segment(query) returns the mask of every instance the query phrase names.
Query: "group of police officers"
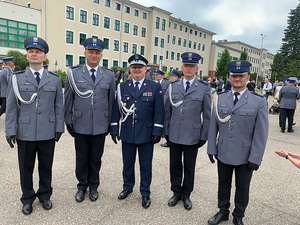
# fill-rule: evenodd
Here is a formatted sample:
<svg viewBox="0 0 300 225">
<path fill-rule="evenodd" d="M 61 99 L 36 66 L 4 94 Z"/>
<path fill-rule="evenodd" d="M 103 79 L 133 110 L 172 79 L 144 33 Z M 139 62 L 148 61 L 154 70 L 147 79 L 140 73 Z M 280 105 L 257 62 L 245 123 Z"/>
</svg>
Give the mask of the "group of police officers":
<svg viewBox="0 0 300 225">
<path fill-rule="evenodd" d="M 64 122 L 69 133 L 74 139 L 76 154 L 76 177 L 78 181 L 75 198 L 76 202 L 82 202 L 88 189 L 91 202 L 98 199 L 99 176 L 106 135 L 110 133 L 113 142 L 122 141 L 123 174 L 123 188 L 117 199 L 123 200 L 132 192 L 135 184 L 135 164 L 136 154 L 138 150 L 140 169 L 140 191 L 142 198 L 142 207 L 147 208 L 151 205 L 150 192 L 153 152 L 154 145 L 164 137 L 170 149 L 170 178 L 173 195 L 168 202 L 169 207 L 175 206 L 182 199 L 185 210 L 191 210 L 192 204 L 190 196 L 194 186 L 195 169 L 198 149 L 208 141 L 208 156 L 212 163 L 217 159 L 219 180 L 218 201 L 219 212 L 208 220 L 208 224 L 217 224 L 229 218 L 230 194 L 233 170 L 236 181 L 235 208 L 233 212 L 233 223 L 241 225 L 249 198 L 249 189 L 253 170 L 257 170 L 262 161 L 268 134 L 268 112 L 266 99 L 259 95 L 246 89 L 246 84 L 249 79 L 248 70 L 252 63 L 244 61 L 234 61 L 228 64 L 232 89 L 215 96 L 211 113 L 211 92 L 209 84 L 195 78 L 201 56 L 197 53 L 189 52 L 181 54 L 183 78 L 178 80 L 179 74 L 175 69 L 170 75 L 173 81 L 164 81 L 162 71 L 157 71 L 157 83 L 146 76 L 148 60 L 136 53 L 128 59 L 132 79 L 127 79 L 115 86 L 114 72 L 98 65 L 103 56 L 104 42 L 96 38 L 89 38 L 84 41 L 86 64 L 72 67 L 68 70 L 64 95 L 63 95 L 61 79 L 58 75 L 43 68 L 43 62 L 49 49 L 47 43 L 40 37 L 28 37 L 24 43 L 29 63 L 29 69 L 15 73 L 9 71 L 6 98 L 6 116 L 5 120 L 7 141 L 11 147 L 17 142 L 20 176 L 22 192 L 23 214 L 31 214 L 33 202 L 37 197 L 46 211 L 52 208 L 51 196 L 52 192 L 51 180 L 54 148 L 64 130 Z M 36 155 L 38 159 L 39 185 L 38 191 L 34 192 L 32 177 Z"/>
</svg>

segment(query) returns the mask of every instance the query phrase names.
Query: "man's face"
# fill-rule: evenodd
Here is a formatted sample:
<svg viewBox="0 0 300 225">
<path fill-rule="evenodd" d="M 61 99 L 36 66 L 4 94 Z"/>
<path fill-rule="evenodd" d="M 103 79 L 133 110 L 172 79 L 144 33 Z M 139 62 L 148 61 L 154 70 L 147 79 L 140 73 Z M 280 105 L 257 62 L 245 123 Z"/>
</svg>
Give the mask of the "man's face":
<svg viewBox="0 0 300 225">
<path fill-rule="evenodd" d="M 38 49 L 34 48 L 31 48 L 27 50 L 27 60 L 28 60 L 30 64 L 43 64 L 43 63 L 46 59 L 47 58 L 45 53 L 42 51 Z"/>
<path fill-rule="evenodd" d="M 149 77 L 150 76 L 150 72 L 146 72 L 146 76 Z"/>
<path fill-rule="evenodd" d="M 192 80 L 194 77 L 199 68 L 197 65 L 189 64 L 183 64 L 181 68 L 182 71 L 186 80 Z"/>
<path fill-rule="evenodd" d="M 232 75 L 228 77 L 230 78 L 229 79 L 233 88 L 234 91 L 241 91 L 245 89 L 246 87 L 246 85 L 250 78 L 250 75 Z"/>
<path fill-rule="evenodd" d="M 13 61 L 9 61 L 5 63 L 5 66 L 9 67 L 13 70 L 15 66 Z"/>
<path fill-rule="evenodd" d="M 147 69 L 147 67 L 143 66 L 133 66 L 129 68 L 131 69 L 130 70 L 132 77 L 135 81 L 139 81 L 143 79 L 145 76 Z"/>
<path fill-rule="evenodd" d="M 86 50 L 85 49 L 84 54 L 86 58 L 86 62 L 89 67 L 94 68 L 98 66 L 100 61 L 101 61 L 103 55 L 101 51 L 92 49 L 88 49 L 90 50 Z"/>
<path fill-rule="evenodd" d="M 173 81 L 178 79 L 178 77 L 174 75 L 170 75 L 169 77 L 169 81 Z"/>
<path fill-rule="evenodd" d="M 265 78 L 265 83 L 268 83 L 268 78 Z"/>
<path fill-rule="evenodd" d="M 162 80 L 163 76 L 160 74 L 156 74 L 155 79 L 155 80 L 159 81 Z"/>
</svg>

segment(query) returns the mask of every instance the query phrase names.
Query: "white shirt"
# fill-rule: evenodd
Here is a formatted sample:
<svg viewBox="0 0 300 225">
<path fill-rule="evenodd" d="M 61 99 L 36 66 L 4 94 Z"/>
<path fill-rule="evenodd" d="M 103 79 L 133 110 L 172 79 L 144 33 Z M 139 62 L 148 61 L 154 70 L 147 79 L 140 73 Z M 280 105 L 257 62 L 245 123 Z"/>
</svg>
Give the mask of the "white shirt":
<svg viewBox="0 0 300 225">
<path fill-rule="evenodd" d="M 91 69 L 93 68 L 89 67 L 86 63 L 86 66 L 89 72 L 90 76 L 92 76 L 93 72 L 92 74 Z M 98 66 L 95 68 L 94 67 L 95 70 L 94 75 L 96 78 L 97 74 Z"/>
<path fill-rule="evenodd" d="M 183 80 L 184 90 L 186 90 L 186 83 L 187 81 L 184 77 Z M 190 85 L 189 86 L 191 87 L 195 79 L 194 77 L 192 80 L 189 80 Z"/>
<path fill-rule="evenodd" d="M 243 94 L 246 90 L 248 88 L 244 89 L 243 91 L 239 92 L 240 94 L 237 96 L 238 100 L 240 99 Z M 233 98 L 233 102 L 235 99 L 235 94 L 234 96 L 235 91 L 232 89 Z"/>
<path fill-rule="evenodd" d="M 42 76 L 43 72 L 44 72 L 44 68 L 42 67 L 43 68 L 38 71 L 33 70 L 30 66 L 30 69 L 35 79 L 36 79 L 36 77 L 37 75 L 33 73 L 37 72 L 41 75 L 39 76 L 41 80 Z"/>
<path fill-rule="evenodd" d="M 138 86 L 139 90 L 140 89 L 145 78 L 145 76 L 142 80 L 138 81 L 135 81 L 132 77 L 132 80 L 135 88 L 135 83 L 138 82 L 139 83 Z"/>
</svg>

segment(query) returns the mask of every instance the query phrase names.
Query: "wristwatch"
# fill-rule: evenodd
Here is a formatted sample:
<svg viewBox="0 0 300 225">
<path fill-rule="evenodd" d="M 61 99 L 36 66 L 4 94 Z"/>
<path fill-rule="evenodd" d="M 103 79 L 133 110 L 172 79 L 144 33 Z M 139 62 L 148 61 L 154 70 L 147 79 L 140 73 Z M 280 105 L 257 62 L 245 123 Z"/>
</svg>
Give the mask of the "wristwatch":
<svg viewBox="0 0 300 225">
<path fill-rule="evenodd" d="M 288 153 L 285 158 L 288 159 L 288 156 L 290 156 Z"/>
</svg>

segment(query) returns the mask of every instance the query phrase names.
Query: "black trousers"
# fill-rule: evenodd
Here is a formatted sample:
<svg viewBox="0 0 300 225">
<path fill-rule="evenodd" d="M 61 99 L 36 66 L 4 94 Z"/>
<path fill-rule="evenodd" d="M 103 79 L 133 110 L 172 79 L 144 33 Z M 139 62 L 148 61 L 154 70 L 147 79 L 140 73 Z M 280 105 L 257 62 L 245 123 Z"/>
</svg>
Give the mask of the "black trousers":
<svg viewBox="0 0 300 225">
<path fill-rule="evenodd" d="M 52 180 L 52 168 L 54 152 L 55 143 L 54 139 L 43 141 L 23 141 L 17 139 L 18 151 L 18 156 L 20 175 L 20 179 L 22 191 L 21 203 L 26 204 L 31 204 L 37 196 L 41 200 L 47 200 L 51 198 L 52 192 L 51 182 Z M 36 153 L 38 158 L 39 187 L 38 191 L 35 193 L 33 186 L 33 172 L 35 163 Z"/>
<path fill-rule="evenodd" d="M 0 113 L 0 117 L 4 112 L 5 114 L 6 106 L 6 98 L 4 97 L 2 98 L 0 98 L 0 106 L 1 104 Z"/>
<path fill-rule="evenodd" d="M 292 130 L 293 120 L 295 109 L 290 109 L 280 108 L 280 121 L 281 119 L 280 123 L 281 129 L 284 130 L 286 129 L 286 118 L 288 118 L 288 131 L 291 131 Z"/>
<path fill-rule="evenodd" d="M 196 161 L 198 150 L 197 145 L 184 145 L 176 144 L 168 141 L 170 148 L 170 169 L 171 185 L 171 189 L 175 195 L 189 197 L 194 187 L 194 180 Z"/>
<path fill-rule="evenodd" d="M 104 148 L 105 138 L 106 134 L 94 135 L 87 135 L 75 133 L 74 137 L 75 137 L 76 162 L 76 169 L 75 171 L 78 182 L 77 186 L 78 190 L 86 190 L 88 186 L 91 190 L 95 190 L 98 188 L 100 181 L 99 177 L 99 173 L 101 166 L 101 159 L 103 154 Z"/>
<path fill-rule="evenodd" d="M 249 201 L 249 192 L 251 177 L 252 179 L 253 170 L 249 170 L 248 165 L 249 164 L 245 164 L 236 166 L 225 164 L 218 160 L 218 180 L 219 184 L 218 189 L 218 206 L 221 212 L 229 214 L 230 200 L 231 187 L 232 181 L 233 169 L 235 172 L 235 179 L 236 189 L 234 201 L 235 203 L 235 208 L 232 214 L 235 218 L 240 218 L 244 217 L 244 214 Z"/>
</svg>

